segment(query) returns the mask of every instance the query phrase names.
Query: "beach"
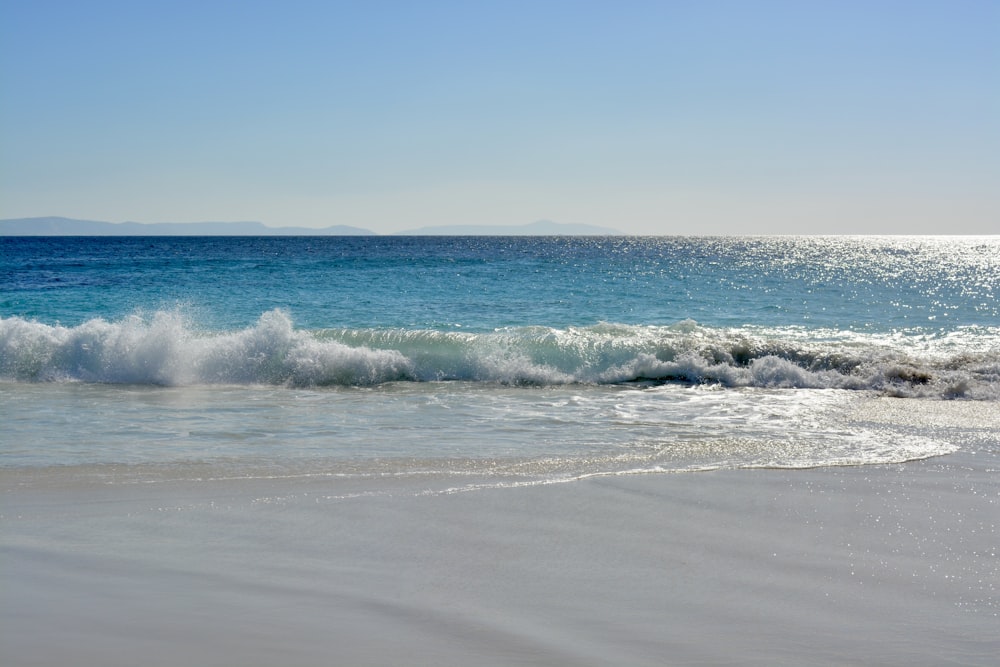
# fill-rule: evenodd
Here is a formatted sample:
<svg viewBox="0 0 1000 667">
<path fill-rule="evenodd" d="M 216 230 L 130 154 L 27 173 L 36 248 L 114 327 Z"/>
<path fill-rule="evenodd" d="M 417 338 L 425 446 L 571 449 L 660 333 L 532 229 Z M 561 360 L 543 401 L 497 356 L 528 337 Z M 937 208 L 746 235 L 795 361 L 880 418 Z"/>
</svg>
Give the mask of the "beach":
<svg viewBox="0 0 1000 667">
<path fill-rule="evenodd" d="M 331 478 L 183 481 L 120 485 L 3 472 L 2 637 L 0 659 L 5 665 L 553 665 L 831 665 L 991 665 L 1000 649 L 1000 559 L 997 552 L 1000 497 L 996 448 L 894 465 L 605 476 L 558 484 L 422 494 L 409 488 L 345 497 Z"/>
<path fill-rule="evenodd" d="M 0 667 L 1000 667 L 1000 116 L 997 112 L 1000 3 L 395 2 L 97 3 L 4 2 L 0 20 Z"/>
</svg>

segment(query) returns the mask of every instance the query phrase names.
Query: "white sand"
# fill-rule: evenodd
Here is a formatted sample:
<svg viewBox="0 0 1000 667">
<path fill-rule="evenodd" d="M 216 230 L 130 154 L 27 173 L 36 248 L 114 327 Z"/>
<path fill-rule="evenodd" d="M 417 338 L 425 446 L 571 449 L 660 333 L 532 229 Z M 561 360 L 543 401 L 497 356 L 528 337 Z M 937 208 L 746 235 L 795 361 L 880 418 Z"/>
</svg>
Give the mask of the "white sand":
<svg viewBox="0 0 1000 667">
<path fill-rule="evenodd" d="M 332 500 L 336 483 L 328 479 L 187 484 L 23 486 L 14 472 L 0 475 L 2 557 L 0 568 L 0 664 L 100 666 L 315 665 L 995 665 L 1000 654 L 1000 488 L 996 455 L 981 452 L 901 465 L 792 471 L 763 470 L 599 478 L 567 484 L 429 496 L 382 496 Z"/>
</svg>

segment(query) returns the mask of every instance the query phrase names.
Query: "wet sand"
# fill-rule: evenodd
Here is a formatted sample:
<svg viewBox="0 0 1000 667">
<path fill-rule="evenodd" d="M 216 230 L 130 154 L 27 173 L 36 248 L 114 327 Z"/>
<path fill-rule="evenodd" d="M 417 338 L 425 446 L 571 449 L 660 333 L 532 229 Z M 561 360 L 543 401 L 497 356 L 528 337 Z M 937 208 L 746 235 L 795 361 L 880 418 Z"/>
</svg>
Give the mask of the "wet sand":
<svg viewBox="0 0 1000 667">
<path fill-rule="evenodd" d="M 339 498 L 330 479 L 110 485 L 84 480 L 76 484 L 27 483 L 14 471 L 0 473 L 0 664 L 16 666 L 297 665 L 994 665 L 1000 650 L 1000 468 L 996 452 L 965 453 L 905 464 L 804 470 L 750 470 L 603 477 L 562 484 L 423 496 L 392 489 L 385 495 Z"/>
</svg>

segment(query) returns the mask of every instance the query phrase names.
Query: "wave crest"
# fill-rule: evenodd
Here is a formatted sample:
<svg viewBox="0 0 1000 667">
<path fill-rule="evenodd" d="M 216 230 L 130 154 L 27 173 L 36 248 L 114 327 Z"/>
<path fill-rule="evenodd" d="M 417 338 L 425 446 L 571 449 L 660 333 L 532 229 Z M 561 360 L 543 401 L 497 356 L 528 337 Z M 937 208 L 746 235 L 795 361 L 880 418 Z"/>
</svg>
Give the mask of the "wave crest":
<svg viewBox="0 0 1000 667">
<path fill-rule="evenodd" d="M 358 385 L 417 378 L 409 361 L 397 351 L 356 348 L 333 341 L 320 342 L 306 332 L 293 330 L 291 319 L 279 310 L 263 314 L 255 326 L 240 331 L 216 335 L 198 335 L 183 316 L 174 312 L 158 312 L 148 321 L 135 315 L 115 324 L 97 318 L 73 328 L 50 326 L 17 318 L 0 319 L 0 378 L 22 381 L 73 381 L 162 385 L 227 384 Z"/>
<path fill-rule="evenodd" d="M 287 314 L 277 309 L 263 314 L 253 327 L 224 333 L 200 332 L 179 312 L 160 311 L 147 318 L 135 315 L 113 323 L 98 318 L 73 327 L 51 326 L 17 317 L 0 318 L 0 380 L 23 382 L 60 381 L 170 385 L 209 384 L 258 384 L 304 386 L 364 386 L 399 381 L 457 380 L 536 385 L 583 383 L 674 382 L 742 387 L 866 389 L 904 396 L 1000 400 L 1000 331 L 983 330 L 962 341 L 931 341 L 827 331 L 712 329 L 687 320 L 672 326 L 641 326 L 606 324 L 575 328 L 521 327 L 482 333 L 396 329 L 335 329 L 319 331 L 296 330 Z"/>
</svg>

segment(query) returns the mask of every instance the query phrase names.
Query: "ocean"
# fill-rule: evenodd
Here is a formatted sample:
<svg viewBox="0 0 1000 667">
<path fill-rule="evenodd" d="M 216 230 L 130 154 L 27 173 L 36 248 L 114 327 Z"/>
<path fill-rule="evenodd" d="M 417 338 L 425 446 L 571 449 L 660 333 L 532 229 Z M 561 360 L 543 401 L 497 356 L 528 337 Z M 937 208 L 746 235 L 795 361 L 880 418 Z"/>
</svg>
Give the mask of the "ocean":
<svg viewBox="0 0 1000 667">
<path fill-rule="evenodd" d="M 0 663 L 6 666 L 171 667 L 176 665 L 354 667 L 689 665 L 996 665 L 1000 608 L 1000 299 L 1000 238 L 276 237 L 0 238 Z"/>
<path fill-rule="evenodd" d="M 0 466 L 33 474 L 65 472 L 128 483 L 144 479 L 315 476 L 331 479 L 330 494 L 419 493 L 565 482 L 592 476 L 753 468 L 789 468 L 905 462 L 974 447 L 996 447 L 997 436 L 974 416 L 1000 410 L 1000 240 L 996 237 L 105 237 L 7 238 L 0 241 Z M 922 416 L 943 411 L 961 415 L 947 425 L 929 425 Z"/>
</svg>

